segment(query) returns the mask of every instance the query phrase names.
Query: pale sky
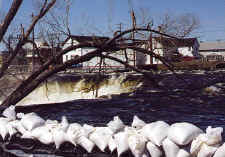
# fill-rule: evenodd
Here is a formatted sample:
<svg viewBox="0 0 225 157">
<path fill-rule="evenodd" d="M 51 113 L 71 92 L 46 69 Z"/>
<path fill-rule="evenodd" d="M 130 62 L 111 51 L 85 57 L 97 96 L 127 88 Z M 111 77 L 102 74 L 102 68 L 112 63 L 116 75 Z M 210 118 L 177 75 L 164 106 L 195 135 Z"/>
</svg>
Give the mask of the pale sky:
<svg viewBox="0 0 225 157">
<path fill-rule="evenodd" d="M 123 23 L 124 27 L 128 27 L 130 23 L 130 19 L 129 12 L 132 6 L 136 11 L 140 8 L 146 8 L 154 19 L 155 23 L 167 12 L 177 15 L 187 13 L 192 13 L 199 17 L 201 26 L 193 35 L 193 37 L 200 37 L 199 40 L 208 41 L 225 40 L 225 0 L 130 0 L 132 3 L 128 3 L 129 0 L 73 0 L 73 4 L 71 7 L 70 26 L 73 34 L 78 34 L 82 32 L 84 27 L 89 27 L 93 29 L 98 35 L 103 35 L 109 33 L 109 25 L 113 27 L 114 29 L 117 28 L 119 23 Z M 30 17 L 34 7 L 32 1 L 33 0 L 24 0 L 21 8 L 16 18 L 16 22 L 29 23 Z M 4 11 L 6 12 L 9 7 L 12 0 L 0 0 L 0 11 Z"/>
</svg>

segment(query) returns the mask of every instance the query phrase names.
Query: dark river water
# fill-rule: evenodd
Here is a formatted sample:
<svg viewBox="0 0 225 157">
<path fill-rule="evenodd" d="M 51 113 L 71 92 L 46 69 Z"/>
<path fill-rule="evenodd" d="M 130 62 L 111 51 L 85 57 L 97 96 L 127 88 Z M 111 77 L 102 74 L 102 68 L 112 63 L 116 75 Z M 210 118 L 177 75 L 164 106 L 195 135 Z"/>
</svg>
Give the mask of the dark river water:
<svg viewBox="0 0 225 157">
<path fill-rule="evenodd" d="M 195 91 L 191 95 L 187 93 L 155 92 L 146 92 L 140 91 L 130 95 L 126 94 L 122 94 L 119 96 L 115 96 L 111 99 L 81 100 L 60 104 L 53 104 L 43 105 L 38 107 L 18 108 L 16 112 L 35 112 L 45 119 L 60 120 L 62 116 L 66 116 L 70 123 L 74 122 L 91 124 L 95 126 L 105 126 L 109 121 L 113 119 L 113 116 L 119 116 L 124 123 L 130 126 L 134 115 L 136 115 L 143 120 L 147 122 L 162 120 L 171 124 L 177 122 L 191 122 L 204 130 L 208 126 L 217 127 L 219 126 L 225 128 L 225 99 L 224 94 L 214 94 L 216 95 L 203 94 L 199 91 Z M 44 157 L 49 156 L 55 157 L 60 156 L 105 157 L 116 156 L 116 153 L 112 154 L 106 151 L 106 153 L 101 153 L 97 150 L 90 154 L 88 154 L 81 148 L 75 148 L 66 142 L 59 151 L 55 151 L 53 146 L 45 146 L 37 142 L 26 140 L 22 140 L 18 137 L 14 137 L 11 143 L 6 146 L 6 148 L 0 150 L 0 153 L 5 157 L 14 157 L 30 156 L 27 154 L 34 154 L 33 157 L 44 156 Z M 36 145 L 36 147 L 32 149 L 28 148 L 32 145 Z M 2 146 L 5 144 L 2 141 Z M 131 156 L 129 154 L 125 156 Z"/>
</svg>

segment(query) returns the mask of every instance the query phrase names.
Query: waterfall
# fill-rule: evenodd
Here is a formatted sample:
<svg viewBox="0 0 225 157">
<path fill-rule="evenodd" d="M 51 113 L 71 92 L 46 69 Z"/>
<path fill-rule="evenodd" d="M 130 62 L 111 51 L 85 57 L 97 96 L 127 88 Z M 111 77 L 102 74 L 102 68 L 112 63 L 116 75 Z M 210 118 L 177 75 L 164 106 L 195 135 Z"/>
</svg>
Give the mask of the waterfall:
<svg viewBox="0 0 225 157">
<path fill-rule="evenodd" d="M 67 79 L 72 76 L 66 76 L 66 78 L 61 78 L 57 79 L 49 80 L 43 83 L 37 88 L 17 104 L 19 106 L 33 105 L 37 104 L 60 103 L 80 99 L 95 99 L 104 96 L 108 95 L 126 93 L 131 92 L 140 87 L 142 83 L 141 83 L 140 79 L 134 78 L 129 78 L 129 75 L 125 74 L 115 75 L 111 75 L 106 77 L 98 78 L 94 75 L 77 79 Z"/>
</svg>

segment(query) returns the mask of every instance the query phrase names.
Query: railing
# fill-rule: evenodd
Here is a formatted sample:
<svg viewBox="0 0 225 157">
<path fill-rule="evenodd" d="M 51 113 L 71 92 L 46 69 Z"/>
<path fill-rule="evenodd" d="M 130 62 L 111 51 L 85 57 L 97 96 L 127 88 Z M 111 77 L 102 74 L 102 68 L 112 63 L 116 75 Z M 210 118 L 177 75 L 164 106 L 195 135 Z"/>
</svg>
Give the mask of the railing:
<svg viewBox="0 0 225 157">
<path fill-rule="evenodd" d="M 9 74 L 29 74 L 38 69 L 39 67 L 40 69 L 40 65 L 34 65 L 36 66 L 28 65 L 10 65 L 7 71 L 8 71 Z"/>
<path fill-rule="evenodd" d="M 99 67 L 78 67 L 80 68 L 75 68 L 67 69 L 64 71 L 62 72 L 65 73 L 98 73 L 99 71 Z M 109 73 L 108 72 L 122 71 L 127 70 L 123 67 L 117 66 L 113 66 L 111 67 L 102 67 L 101 70 L 103 72 Z"/>
<path fill-rule="evenodd" d="M 40 65 L 34 65 L 36 66 L 28 65 L 11 65 L 8 69 L 8 74 L 30 74 L 35 71 L 39 68 L 40 68 Z M 90 67 L 86 66 L 88 67 L 78 67 L 66 69 L 65 71 L 59 72 L 62 73 L 91 73 L 95 73 L 99 72 L 99 67 Z M 117 66 L 113 66 L 111 67 L 102 67 L 101 70 L 103 72 L 109 73 L 108 72 L 122 71 L 127 70 L 123 67 Z"/>
</svg>

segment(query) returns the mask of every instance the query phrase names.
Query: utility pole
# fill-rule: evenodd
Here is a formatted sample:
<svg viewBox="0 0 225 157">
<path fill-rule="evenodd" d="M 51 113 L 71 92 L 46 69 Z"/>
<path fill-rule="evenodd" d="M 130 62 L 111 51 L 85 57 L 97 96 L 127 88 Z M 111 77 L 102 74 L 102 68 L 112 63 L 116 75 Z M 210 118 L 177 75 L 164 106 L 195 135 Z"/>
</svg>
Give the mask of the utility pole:
<svg viewBox="0 0 225 157">
<path fill-rule="evenodd" d="M 122 23 L 117 24 L 119 25 L 119 31 L 121 34 L 122 28 Z"/>
<path fill-rule="evenodd" d="M 135 29 L 136 27 L 136 19 L 135 14 L 133 8 L 131 11 L 132 25 L 132 29 Z M 133 66 L 136 66 L 136 51 L 133 50 Z M 135 36 L 135 31 L 133 31 L 131 35 L 132 42 L 134 42 Z"/>
<path fill-rule="evenodd" d="M 35 43 L 34 38 L 34 29 L 33 27 L 32 34 L 32 40 L 33 42 L 32 47 L 33 45 L 32 50 L 32 72 L 34 72 L 35 56 L 34 49 L 34 41 Z M 33 12 L 31 16 L 32 16 L 32 22 L 34 17 L 34 16 Z"/>
<path fill-rule="evenodd" d="M 150 33 L 149 42 L 149 46 L 151 53 L 153 50 L 153 45 L 152 36 L 152 32 Z M 149 55 L 150 59 L 150 65 L 154 64 L 153 63 L 153 56 L 151 55 Z"/>
</svg>

